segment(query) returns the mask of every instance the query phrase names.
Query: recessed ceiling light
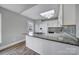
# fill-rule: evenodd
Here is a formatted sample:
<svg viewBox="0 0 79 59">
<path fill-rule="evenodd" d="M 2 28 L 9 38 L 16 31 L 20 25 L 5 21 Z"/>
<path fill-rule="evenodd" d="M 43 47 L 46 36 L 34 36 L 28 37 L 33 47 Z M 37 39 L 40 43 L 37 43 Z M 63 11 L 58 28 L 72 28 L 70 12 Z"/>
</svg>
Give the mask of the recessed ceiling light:
<svg viewBox="0 0 79 59">
<path fill-rule="evenodd" d="M 41 15 L 41 16 L 45 18 L 49 18 L 48 19 L 53 17 L 55 13 L 55 10 L 49 10 L 51 11 L 47 11 L 39 14 Z"/>
</svg>

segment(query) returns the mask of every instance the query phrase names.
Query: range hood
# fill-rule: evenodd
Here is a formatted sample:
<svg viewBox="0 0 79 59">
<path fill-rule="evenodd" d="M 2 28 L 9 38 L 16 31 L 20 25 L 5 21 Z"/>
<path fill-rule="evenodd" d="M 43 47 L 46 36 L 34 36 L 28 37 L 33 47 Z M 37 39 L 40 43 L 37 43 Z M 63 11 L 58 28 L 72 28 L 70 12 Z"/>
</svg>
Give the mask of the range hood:
<svg viewBox="0 0 79 59">
<path fill-rule="evenodd" d="M 48 33 L 57 33 L 62 32 L 62 27 L 48 27 Z"/>
</svg>

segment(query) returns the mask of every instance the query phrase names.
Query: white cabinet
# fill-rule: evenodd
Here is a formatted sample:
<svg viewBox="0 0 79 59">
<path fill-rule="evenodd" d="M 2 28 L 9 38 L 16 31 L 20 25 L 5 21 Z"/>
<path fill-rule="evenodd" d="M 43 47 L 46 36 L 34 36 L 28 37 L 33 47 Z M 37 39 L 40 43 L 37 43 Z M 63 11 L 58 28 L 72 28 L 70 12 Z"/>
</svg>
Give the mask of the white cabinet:
<svg viewBox="0 0 79 59">
<path fill-rule="evenodd" d="M 0 15 L 0 44 L 1 42 L 1 13 Z"/>
<path fill-rule="evenodd" d="M 35 26 L 35 32 L 41 32 L 46 34 L 47 32 L 47 23 L 46 22 L 42 22 L 40 23 L 36 23 Z M 43 29 L 40 29 L 41 28 Z"/>
<path fill-rule="evenodd" d="M 76 5 L 76 37 L 79 38 L 79 5 Z"/>
<path fill-rule="evenodd" d="M 75 21 L 76 21 L 75 18 L 75 4 L 64 4 L 63 7 L 63 25 L 75 25 L 76 24 Z"/>
<path fill-rule="evenodd" d="M 43 27 L 42 24 L 38 23 L 37 23 L 35 25 L 35 32 L 41 32 L 43 31 L 39 29 Z"/>
<path fill-rule="evenodd" d="M 57 55 L 55 54 L 60 55 L 67 55 L 65 54 L 69 55 L 70 53 L 70 55 L 75 54 L 79 54 L 79 47 L 67 44 L 57 42 L 43 39 L 38 38 L 34 37 L 33 37 L 26 35 L 26 47 L 27 47 L 40 54 L 45 55 Z"/>
<path fill-rule="evenodd" d="M 35 32 L 38 32 L 39 30 L 39 24 L 36 24 L 35 22 Z"/>
<path fill-rule="evenodd" d="M 52 21 L 47 21 L 47 27 L 57 27 L 58 25 L 58 20 L 50 20 Z"/>
</svg>

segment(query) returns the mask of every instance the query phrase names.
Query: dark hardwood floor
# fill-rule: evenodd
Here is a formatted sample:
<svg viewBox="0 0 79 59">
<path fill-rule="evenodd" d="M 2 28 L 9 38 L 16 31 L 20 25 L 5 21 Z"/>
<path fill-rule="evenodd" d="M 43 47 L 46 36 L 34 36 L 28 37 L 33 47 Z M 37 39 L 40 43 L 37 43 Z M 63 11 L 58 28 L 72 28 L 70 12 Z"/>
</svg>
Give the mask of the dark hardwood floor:
<svg viewBox="0 0 79 59">
<path fill-rule="evenodd" d="M 1 52 L 0 50 L 0 55 L 40 55 L 37 53 L 25 46 L 25 42 L 21 42 L 21 43 L 15 45 L 5 49 L 4 48 Z"/>
</svg>

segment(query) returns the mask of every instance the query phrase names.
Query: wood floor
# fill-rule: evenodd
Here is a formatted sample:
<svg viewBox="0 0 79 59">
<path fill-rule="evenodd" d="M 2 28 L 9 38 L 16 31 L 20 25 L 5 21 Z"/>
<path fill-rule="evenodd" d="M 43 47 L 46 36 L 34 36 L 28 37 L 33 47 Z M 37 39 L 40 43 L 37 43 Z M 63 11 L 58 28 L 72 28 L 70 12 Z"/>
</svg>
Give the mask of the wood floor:
<svg viewBox="0 0 79 59">
<path fill-rule="evenodd" d="M 39 54 L 30 49 L 25 46 L 25 42 L 21 42 L 21 43 L 15 45 L 11 47 L 5 49 L 1 51 L 0 50 L 0 55 L 39 55 Z"/>
</svg>

